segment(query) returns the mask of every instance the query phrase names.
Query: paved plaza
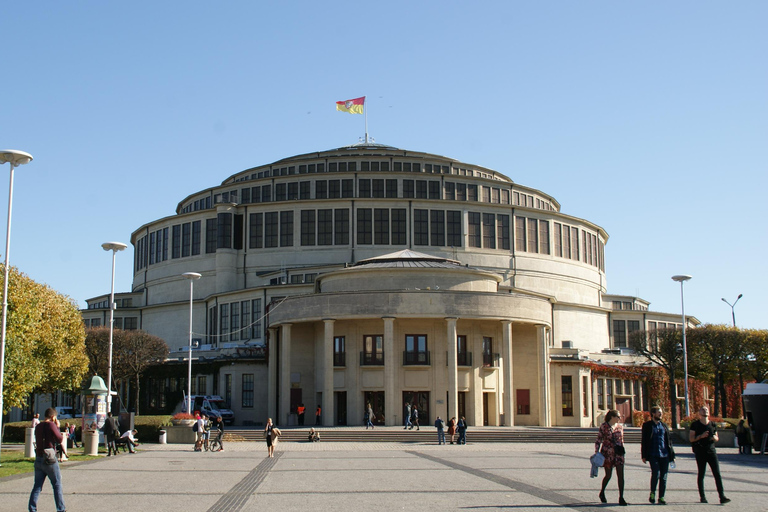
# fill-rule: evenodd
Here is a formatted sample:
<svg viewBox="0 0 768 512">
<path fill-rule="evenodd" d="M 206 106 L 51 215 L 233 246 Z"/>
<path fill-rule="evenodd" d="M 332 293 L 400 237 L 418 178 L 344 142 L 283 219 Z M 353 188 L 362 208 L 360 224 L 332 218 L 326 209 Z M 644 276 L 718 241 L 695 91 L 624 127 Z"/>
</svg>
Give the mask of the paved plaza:
<svg viewBox="0 0 768 512">
<path fill-rule="evenodd" d="M 529 510 L 541 512 L 569 509 L 584 511 L 628 510 L 618 506 L 615 476 L 608 488 L 608 505 L 598 502 L 600 478 L 589 479 L 589 457 L 594 451 L 592 444 L 545 444 L 496 443 L 440 446 L 420 443 L 280 443 L 275 458 L 268 459 L 264 442 L 231 442 L 220 453 L 194 453 L 189 445 L 141 445 L 141 452 L 76 464 L 62 463 L 65 500 L 69 512 L 140 511 L 299 511 L 350 510 L 381 511 L 422 509 L 435 510 Z M 720 449 L 721 466 L 727 494 L 733 501 L 725 506 L 719 505 L 711 476 L 706 481 L 710 505 L 699 505 L 694 457 L 687 447 L 679 447 L 677 467 L 669 476 L 666 511 L 702 511 L 716 506 L 742 512 L 768 510 L 768 456 L 739 456 L 736 449 Z M 626 498 L 631 507 L 649 509 L 648 496 L 649 470 L 639 459 L 639 445 L 628 445 Z M 0 511 L 25 511 L 33 480 L 31 474 L 0 479 Z M 41 512 L 55 511 L 50 485 L 47 481 L 38 505 Z"/>
</svg>

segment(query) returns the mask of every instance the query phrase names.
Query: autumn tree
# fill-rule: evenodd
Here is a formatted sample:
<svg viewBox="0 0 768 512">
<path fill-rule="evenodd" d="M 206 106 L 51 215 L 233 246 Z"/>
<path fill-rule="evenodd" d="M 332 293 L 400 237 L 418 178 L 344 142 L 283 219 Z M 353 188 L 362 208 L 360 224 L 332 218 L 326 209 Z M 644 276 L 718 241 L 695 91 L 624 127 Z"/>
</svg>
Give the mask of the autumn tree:
<svg viewBox="0 0 768 512">
<path fill-rule="evenodd" d="M 132 388 L 134 410 L 138 415 L 139 407 L 140 376 L 148 367 L 163 362 L 169 353 L 168 345 L 160 338 L 142 331 L 114 329 L 113 334 L 113 353 L 112 370 L 113 384 L 123 381 L 129 383 Z M 108 369 L 109 331 L 108 327 L 87 328 L 86 343 L 86 350 L 90 363 L 91 372 L 107 376 Z"/>
<path fill-rule="evenodd" d="M 671 408 L 672 425 L 678 425 L 676 402 L 677 398 L 675 383 L 678 370 L 683 365 L 682 340 L 682 330 L 674 329 L 660 329 L 652 331 L 636 331 L 630 334 L 628 341 L 628 345 L 636 354 L 649 360 L 666 371 L 669 379 L 669 397 Z"/>
<path fill-rule="evenodd" d="M 759 382 L 768 379 L 768 330 L 752 329 L 747 329 L 744 344 L 744 352 L 745 356 L 740 361 L 740 365 L 745 378 Z"/>
<path fill-rule="evenodd" d="M 11 266 L 9 270 L 8 303 L 4 379 L 3 412 L 8 412 L 11 407 L 24 407 L 28 397 L 35 392 L 78 391 L 83 378 L 88 369 L 88 360 L 84 348 L 84 329 L 81 315 L 75 302 L 68 297 L 56 292 L 48 286 L 34 281 Z M 0 272 L 0 286 L 2 286 L 2 272 Z"/>
</svg>

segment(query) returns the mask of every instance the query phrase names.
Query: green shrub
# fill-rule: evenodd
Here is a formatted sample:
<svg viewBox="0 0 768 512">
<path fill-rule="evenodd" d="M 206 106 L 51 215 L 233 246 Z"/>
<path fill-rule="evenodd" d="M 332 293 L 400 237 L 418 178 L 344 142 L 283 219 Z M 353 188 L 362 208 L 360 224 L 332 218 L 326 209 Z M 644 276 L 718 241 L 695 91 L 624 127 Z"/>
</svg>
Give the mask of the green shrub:
<svg viewBox="0 0 768 512">
<path fill-rule="evenodd" d="M 31 425 L 31 421 L 4 423 L 3 426 L 4 431 L 3 432 L 2 441 L 12 443 L 16 442 L 21 443 L 25 443 L 25 429 Z"/>
<path fill-rule="evenodd" d="M 166 426 L 170 425 L 171 415 L 158 415 L 156 416 L 134 416 L 134 427 L 138 432 L 136 436 L 140 442 L 153 443 L 157 443 L 159 440 L 160 431 Z"/>
</svg>

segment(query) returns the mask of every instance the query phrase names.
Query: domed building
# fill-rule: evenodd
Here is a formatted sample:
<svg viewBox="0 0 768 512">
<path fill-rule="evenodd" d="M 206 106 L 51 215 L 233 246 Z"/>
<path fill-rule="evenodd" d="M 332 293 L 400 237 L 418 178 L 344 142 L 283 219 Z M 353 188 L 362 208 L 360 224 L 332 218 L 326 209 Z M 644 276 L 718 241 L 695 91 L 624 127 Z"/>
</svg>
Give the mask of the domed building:
<svg viewBox="0 0 768 512">
<path fill-rule="evenodd" d="M 653 313 L 640 297 L 607 295 L 604 248 L 609 236 L 598 224 L 563 213 L 559 202 L 548 194 L 516 183 L 497 171 L 434 155 L 375 144 L 362 144 L 300 155 L 236 173 L 217 186 L 191 194 L 178 203 L 175 215 L 145 223 L 131 235 L 135 258 L 132 292 L 117 294 L 116 328 L 139 328 L 165 339 L 172 351 L 168 361 L 142 386 L 144 412 L 173 410 L 186 387 L 191 284 L 182 274 L 193 271 L 202 275 L 192 285 L 193 394 L 220 394 L 235 412 L 237 424 L 258 424 L 273 416 L 282 425 L 297 424 L 299 406 L 311 417 L 320 406 L 322 425 L 361 425 L 369 403 L 378 424 L 403 425 L 406 403 L 418 406 L 422 425 L 431 425 L 436 417 L 465 416 L 470 425 L 590 426 L 608 408 L 648 409 L 643 380 L 596 378 L 584 361 L 606 364 L 641 364 L 626 347 L 631 331 L 681 325 L 678 314 Z M 90 299 L 83 313 L 87 326 L 108 324 L 108 294 Z"/>
</svg>

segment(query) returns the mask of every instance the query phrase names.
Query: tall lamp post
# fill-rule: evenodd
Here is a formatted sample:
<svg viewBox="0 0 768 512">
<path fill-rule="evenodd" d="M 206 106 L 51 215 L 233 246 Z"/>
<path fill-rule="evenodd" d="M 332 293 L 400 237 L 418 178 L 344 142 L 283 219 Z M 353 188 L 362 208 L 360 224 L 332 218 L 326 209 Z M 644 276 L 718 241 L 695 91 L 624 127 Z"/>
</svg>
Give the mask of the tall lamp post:
<svg viewBox="0 0 768 512">
<path fill-rule="evenodd" d="M 10 163 L 10 177 L 5 254 L 4 267 L 3 297 L 2 308 L 2 325 L 0 337 L 0 448 L 2 444 L 2 416 L 4 408 L 3 402 L 4 384 L 4 364 L 8 298 L 9 260 L 11 228 L 12 205 L 13 191 L 14 171 L 15 167 L 26 164 L 33 160 L 33 157 L 28 153 L 16 150 L 0 150 L 0 165 L 6 163 Z"/>
<path fill-rule="evenodd" d="M 735 317 L 735 313 L 734 308 L 738 301 L 742 298 L 743 294 L 739 294 L 737 298 L 734 302 L 733 304 L 729 303 L 725 298 L 721 298 L 721 300 L 730 306 L 732 310 L 732 315 L 733 327 L 736 327 Z"/>
<path fill-rule="evenodd" d="M 685 400 L 685 409 L 686 417 L 690 416 L 689 392 L 688 375 L 688 362 L 687 353 L 686 330 L 687 325 L 686 321 L 684 305 L 684 295 L 683 288 L 684 282 L 689 280 L 693 277 L 689 275 L 676 275 L 671 277 L 675 282 L 680 282 L 681 290 L 682 321 L 683 345 L 684 366 L 685 382 L 684 386 Z"/>
<path fill-rule="evenodd" d="M 112 251 L 112 262 L 111 289 L 109 306 L 110 310 L 109 327 L 109 345 L 108 368 L 108 380 L 107 387 L 108 391 L 107 406 L 107 411 L 111 413 L 112 395 L 112 372 L 113 350 L 114 315 L 115 304 L 114 297 L 115 268 L 116 252 L 126 249 L 127 245 L 119 242 L 108 242 L 102 244 L 102 248 L 106 251 Z"/>
<path fill-rule="evenodd" d="M 188 364 L 187 408 L 187 413 L 191 414 L 192 409 L 191 392 L 192 366 L 192 338 L 193 298 L 193 291 L 194 281 L 200 278 L 201 274 L 193 272 L 187 272 L 181 275 L 190 281 L 189 322 L 189 341 Z"/>
</svg>

